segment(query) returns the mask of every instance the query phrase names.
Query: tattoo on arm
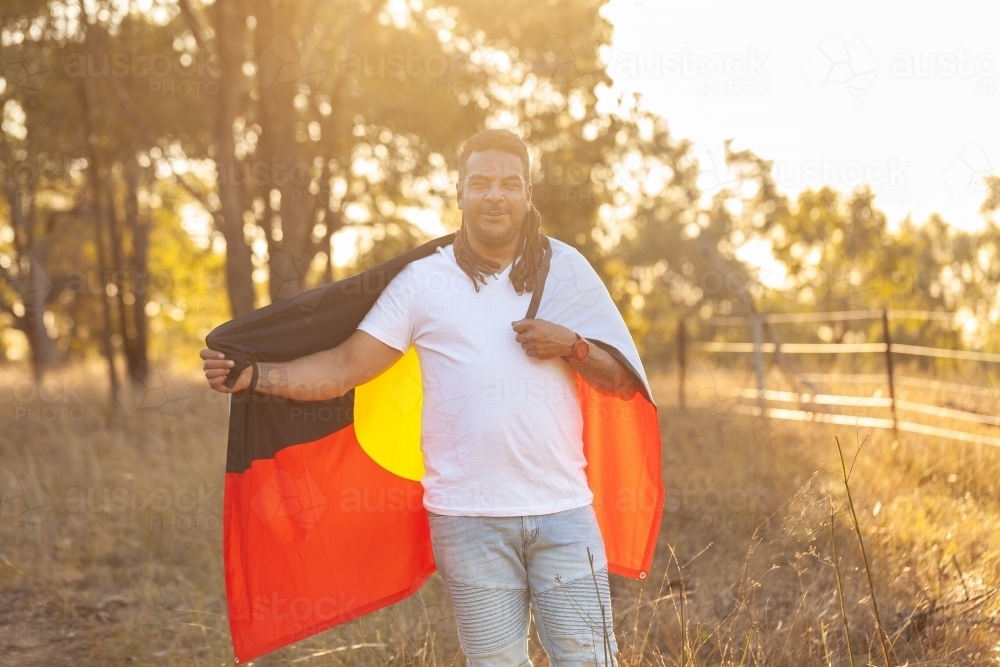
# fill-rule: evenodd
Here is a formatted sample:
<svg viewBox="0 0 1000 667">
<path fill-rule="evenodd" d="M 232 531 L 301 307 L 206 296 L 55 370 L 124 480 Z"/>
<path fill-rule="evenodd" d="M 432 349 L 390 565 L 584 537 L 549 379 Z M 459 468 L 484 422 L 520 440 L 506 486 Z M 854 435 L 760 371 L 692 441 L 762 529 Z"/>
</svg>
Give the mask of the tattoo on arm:
<svg viewBox="0 0 1000 667">
<path fill-rule="evenodd" d="M 601 394 L 626 399 L 631 399 L 640 388 L 639 380 L 630 370 L 606 351 L 591 343 L 589 355 L 582 361 L 569 360 L 570 365 L 583 376 L 585 380 Z"/>
<path fill-rule="evenodd" d="M 287 369 L 283 365 L 261 364 L 259 367 L 259 375 L 257 387 L 265 389 L 271 388 L 288 387 Z"/>
</svg>

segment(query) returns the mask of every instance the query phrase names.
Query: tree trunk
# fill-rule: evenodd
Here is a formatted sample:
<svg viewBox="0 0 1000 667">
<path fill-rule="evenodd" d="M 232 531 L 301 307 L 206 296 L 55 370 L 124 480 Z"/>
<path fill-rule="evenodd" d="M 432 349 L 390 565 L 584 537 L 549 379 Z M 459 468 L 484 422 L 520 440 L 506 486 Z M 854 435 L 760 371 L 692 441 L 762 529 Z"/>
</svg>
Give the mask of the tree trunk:
<svg viewBox="0 0 1000 667">
<path fill-rule="evenodd" d="M 262 194 L 267 197 L 270 190 L 277 189 L 280 193 L 280 240 L 269 234 L 269 290 L 272 301 L 296 295 L 303 290 L 305 275 L 311 261 L 310 244 L 311 222 L 305 214 L 311 170 L 310 164 L 299 159 L 295 131 L 297 112 L 294 105 L 298 82 L 267 72 L 262 72 L 259 107 L 262 131 L 257 151 L 258 157 L 268 165 L 270 176 Z M 295 16 L 291 6 L 275 11 L 270 0 L 257 0 L 255 8 L 258 25 L 255 34 L 255 48 L 259 61 L 267 63 L 275 50 L 285 51 L 300 46 L 294 42 Z M 264 225 L 272 225 L 277 221 L 273 218 L 264 221 Z"/>
<path fill-rule="evenodd" d="M 233 125 L 241 106 L 243 72 L 242 44 L 246 29 L 244 12 L 238 10 L 243 6 L 234 0 L 217 1 L 213 6 L 215 43 L 220 68 L 219 87 L 213 125 L 213 137 L 220 203 L 220 209 L 215 221 L 226 241 L 227 263 L 226 270 L 228 294 L 233 317 L 247 313 L 254 309 L 251 252 L 244 238 L 243 221 L 245 194 L 245 182 L 240 171 L 241 163 L 236 159 Z"/>
<path fill-rule="evenodd" d="M 30 204 L 34 199 L 33 193 L 19 191 L 15 184 L 7 188 L 7 194 L 15 236 L 23 241 L 18 249 L 19 269 L 23 287 L 19 291 L 24 313 L 18 320 L 19 327 L 26 335 L 31 355 L 32 372 L 36 382 L 40 382 L 46 372 L 56 364 L 56 352 L 54 342 L 48 335 L 44 320 L 46 302 L 52 287 L 43 267 L 35 225 L 35 210 Z M 25 211 L 25 202 L 29 204 L 29 211 Z"/>
<path fill-rule="evenodd" d="M 125 201 L 126 223 L 131 232 L 133 249 L 130 291 L 133 300 L 131 305 L 132 321 L 135 336 L 131 337 L 135 354 L 134 361 L 130 360 L 130 372 L 141 380 L 145 380 L 144 373 L 148 356 L 148 342 L 146 309 L 148 285 L 148 249 L 149 237 L 148 220 L 140 214 L 138 200 L 139 177 L 133 160 L 126 166 L 125 173 L 126 196 Z"/>
<path fill-rule="evenodd" d="M 32 355 L 32 370 L 36 382 L 41 382 L 45 373 L 55 365 L 56 361 L 55 343 L 49 336 L 44 323 L 45 307 L 52 286 L 45 273 L 38 255 L 33 249 L 28 256 L 29 267 L 27 277 L 28 290 L 22 303 L 25 309 L 26 332 Z M 32 237 L 32 247 L 35 241 Z"/>
<path fill-rule="evenodd" d="M 44 270 L 44 254 L 42 244 L 38 237 L 37 212 L 34 205 L 37 182 L 33 180 L 23 189 L 19 187 L 17 178 L 2 179 L 3 193 L 7 200 L 10 213 L 10 221 L 14 234 L 13 242 L 17 272 L 3 270 L 3 277 L 17 295 L 23 308 L 23 313 L 17 314 L 6 301 L 2 301 L 3 310 L 13 317 L 13 326 L 23 332 L 27 339 L 31 356 L 32 373 L 37 383 L 42 380 L 46 371 L 54 367 L 57 362 L 55 343 L 48 335 L 44 320 L 45 308 L 52 290 L 52 284 Z M 14 162 L 9 139 L 0 129 L 0 159 L 9 164 Z"/>
<path fill-rule="evenodd" d="M 104 356 L 107 360 L 112 404 L 119 388 L 119 382 L 115 366 L 114 349 L 112 338 L 113 325 L 112 318 L 112 308 L 107 291 L 107 277 L 108 265 L 104 237 L 104 228 L 98 157 L 93 141 L 92 130 L 90 119 L 91 102 L 88 82 L 85 78 L 80 85 L 81 116 L 84 124 L 85 140 L 88 162 L 88 181 L 91 197 L 91 212 L 94 220 L 95 240 L 98 252 L 98 273 L 100 277 L 103 324 L 102 340 Z"/>
<path fill-rule="evenodd" d="M 122 337 L 122 347 L 125 354 L 126 366 L 126 375 L 132 375 L 139 367 L 142 360 L 136 344 L 136 330 L 134 324 L 134 315 L 130 303 L 131 289 L 128 279 L 129 270 L 125 268 L 125 236 L 116 211 L 113 180 L 109 178 L 107 195 L 108 199 L 107 219 L 113 271 L 109 282 L 115 286 L 115 300 L 118 310 L 119 333 Z M 131 272 L 136 269 L 132 265 Z"/>
</svg>

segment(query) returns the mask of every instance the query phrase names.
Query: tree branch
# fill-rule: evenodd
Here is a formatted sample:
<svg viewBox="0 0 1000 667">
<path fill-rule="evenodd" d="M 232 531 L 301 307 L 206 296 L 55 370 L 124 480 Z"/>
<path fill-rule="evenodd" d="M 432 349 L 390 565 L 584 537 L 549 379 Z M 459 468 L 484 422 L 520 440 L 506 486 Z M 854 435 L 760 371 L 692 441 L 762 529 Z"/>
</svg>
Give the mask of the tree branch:
<svg viewBox="0 0 1000 667">
<path fill-rule="evenodd" d="M 137 126 L 147 143 L 152 146 L 158 145 L 158 137 L 152 127 L 117 77 L 109 77 L 116 96 L 132 122 Z M 176 182 L 197 201 L 208 212 L 216 219 L 217 213 L 209 206 L 206 196 L 199 192 L 180 175 L 171 170 L 171 174 Z"/>
<path fill-rule="evenodd" d="M 11 273 L 9 269 L 4 267 L 0 266 L 0 274 L 14 289 L 19 291 L 17 286 L 21 281 Z"/>
<path fill-rule="evenodd" d="M 199 18 L 190 0 L 178 0 L 178 5 L 181 12 L 188 27 L 191 31 L 197 44 L 198 48 L 209 52 L 211 56 L 214 55 L 214 43 L 211 49 L 208 46 L 202 22 Z"/>
</svg>

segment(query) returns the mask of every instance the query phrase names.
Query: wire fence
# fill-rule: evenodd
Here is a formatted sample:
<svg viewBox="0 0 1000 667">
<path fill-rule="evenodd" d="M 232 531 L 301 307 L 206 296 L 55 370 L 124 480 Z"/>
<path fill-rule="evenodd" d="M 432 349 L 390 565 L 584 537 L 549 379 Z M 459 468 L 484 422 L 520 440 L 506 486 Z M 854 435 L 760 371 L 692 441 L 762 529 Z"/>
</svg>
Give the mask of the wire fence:
<svg viewBox="0 0 1000 667">
<path fill-rule="evenodd" d="M 678 364 L 679 368 L 678 404 L 682 412 L 686 407 L 685 393 L 689 355 L 695 353 L 707 355 L 726 354 L 748 355 L 752 357 L 756 387 L 722 386 L 716 388 L 730 403 L 731 413 L 775 419 L 845 425 L 894 430 L 895 435 L 905 432 L 1000 447 L 1000 430 L 995 434 L 973 433 L 961 427 L 1000 428 L 1000 415 L 996 414 L 995 405 L 1000 396 L 1000 387 L 989 387 L 896 375 L 895 362 L 898 357 L 924 357 L 1000 365 L 1000 354 L 893 343 L 889 321 L 911 319 L 953 320 L 949 313 L 883 309 L 873 310 L 773 314 L 745 317 L 716 317 L 698 321 L 701 325 L 750 326 L 753 341 L 744 342 L 688 341 L 687 324 L 682 320 L 677 333 Z M 847 321 L 881 319 L 883 340 L 879 342 L 843 343 L 789 343 L 763 340 L 764 324 Z M 882 355 L 885 373 L 796 373 L 780 362 L 783 355 L 837 355 L 861 354 Z M 936 405 L 896 397 L 899 386 L 951 393 L 991 400 L 990 411 L 963 409 L 952 404 Z M 817 384 L 855 385 L 878 384 L 888 388 L 888 395 L 865 396 L 818 391 Z M 805 386 L 807 390 L 785 391 L 766 387 L 767 369 L 772 359 L 794 386 Z M 956 422 L 953 428 L 913 421 L 920 417 Z M 887 416 L 847 414 L 845 409 L 869 409 Z"/>
</svg>

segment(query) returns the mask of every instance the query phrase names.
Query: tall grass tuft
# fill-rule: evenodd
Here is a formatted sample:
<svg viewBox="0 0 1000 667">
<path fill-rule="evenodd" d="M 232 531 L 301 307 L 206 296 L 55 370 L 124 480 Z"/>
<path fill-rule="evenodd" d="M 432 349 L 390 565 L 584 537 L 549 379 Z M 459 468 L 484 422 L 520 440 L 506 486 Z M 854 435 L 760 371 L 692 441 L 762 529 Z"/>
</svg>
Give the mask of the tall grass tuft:
<svg viewBox="0 0 1000 667">
<path fill-rule="evenodd" d="M 871 604 L 873 609 L 878 638 L 886 667 L 890 665 L 888 638 L 879 610 L 869 561 L 849 484 L 850 476 L 862 448 L 867 440 L 867 436 L 860 442 L 850 471 L 847 470 L 842 448 L 839 441 L 839 437 L 835 437 L 842 470 L 844 484 L 853 525 L 864 562 L 866 576 L 869 588 Z"/>
</svg>

